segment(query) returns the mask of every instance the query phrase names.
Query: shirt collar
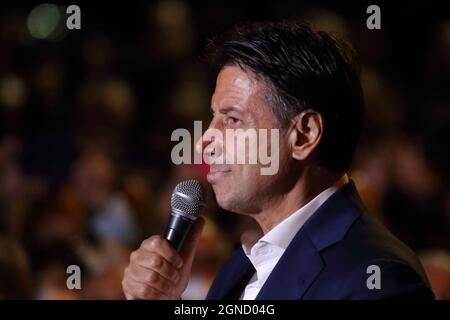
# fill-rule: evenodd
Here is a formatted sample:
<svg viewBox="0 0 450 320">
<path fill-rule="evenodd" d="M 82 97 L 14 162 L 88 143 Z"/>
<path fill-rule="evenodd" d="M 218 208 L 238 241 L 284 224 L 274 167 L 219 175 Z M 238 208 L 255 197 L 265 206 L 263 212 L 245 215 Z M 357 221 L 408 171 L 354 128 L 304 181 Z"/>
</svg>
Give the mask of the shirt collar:
<svg viewBox="0 0 450 320">
<path fill-rule="evenodd" d="M 302 207 L 293 213 L 277 225 L 257 241 L 257 243 L 263 243 L 273 245 L 285 250 L 296 234 L 313 213 L 338 189 L 349 181 L 347 174 L 345 174 L 331 186 L 326 189 Z M 243 250 L 248 256 L 251 252 L 251 248 L 243 244 Z"/>
</svg>

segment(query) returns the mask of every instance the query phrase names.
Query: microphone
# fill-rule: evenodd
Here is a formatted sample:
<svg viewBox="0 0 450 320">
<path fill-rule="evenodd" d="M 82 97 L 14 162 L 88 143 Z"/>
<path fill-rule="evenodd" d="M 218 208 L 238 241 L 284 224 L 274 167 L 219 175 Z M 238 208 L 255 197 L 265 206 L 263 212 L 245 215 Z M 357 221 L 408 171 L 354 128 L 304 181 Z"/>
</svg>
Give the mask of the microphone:
<svg viewBox="0 0 450 320">
<path fill-rule="evenodd" d="M 201 211 L 205 206 L 205 192 L 199 181 L 195 180 L 187 180 L 179 183 L 175 188 L 171 197 L 171 214 L 165 233 L 164 238 L 169 241 L 176 251 L 180 251 L 183 245 L 183 243 L 191 227 L 199 216 Z"/>
</svg>

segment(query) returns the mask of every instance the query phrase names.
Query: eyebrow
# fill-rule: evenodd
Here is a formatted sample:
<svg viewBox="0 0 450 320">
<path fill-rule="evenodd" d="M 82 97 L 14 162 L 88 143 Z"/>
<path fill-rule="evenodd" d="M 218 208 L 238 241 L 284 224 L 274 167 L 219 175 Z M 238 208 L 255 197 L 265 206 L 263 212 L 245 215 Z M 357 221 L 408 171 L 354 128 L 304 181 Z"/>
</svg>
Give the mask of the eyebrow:
<svg viewBox="0 0 450 320">
<path fill-rule="evenodd" d="M 241 109 L 234 106 L 229 106 L 227 107 L 219 108 L 219 113 L 224 114 L 226 114 L 232 111 L 241 112 Z M 211 106 L 211 111 L 214 115 L 214 111 Z"/>
</svg>

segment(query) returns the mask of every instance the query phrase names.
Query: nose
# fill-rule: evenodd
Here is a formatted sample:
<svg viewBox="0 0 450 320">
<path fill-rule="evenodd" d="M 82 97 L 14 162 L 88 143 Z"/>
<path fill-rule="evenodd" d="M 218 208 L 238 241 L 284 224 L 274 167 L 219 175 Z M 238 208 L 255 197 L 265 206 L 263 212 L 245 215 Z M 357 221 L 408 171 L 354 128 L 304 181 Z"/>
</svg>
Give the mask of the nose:
<svg viewBox="0 0 450 320">
<path fill-rule="evenodd" d="M 221 140 L 216 128 L 214 126 L 212 121 L 210 126 L 204 133 L 200 139 L 196 142 L 195 147 L 196 152 L 203 155 L 206 159 L 202 159 L 211 164 L 212 158 L 220 156 L 220 144 L 221 146 L 220 140 Z"/>
<path fill-rule="evenodd" d="M 211 130 L 212 129 L 208 128 L 199 140 L 196 142 L 195 149 L 196 152 L 201 154 L 205 153 L 205 155 L 209 156 L 213 156 L 214 154 L 214 150 L 213 146 L 215 142 L 215 137 L 210 134 Z"/>
<path fill-rule="evenodd" d="M 202 154 L 204 149 L 213 141 L 211 140 L 207 140 L 206 137 L 205 138 L 207 132 L 206 131 L 196 143 L 195 146 L 195 151 L 198 153 Z"/>
</svg>

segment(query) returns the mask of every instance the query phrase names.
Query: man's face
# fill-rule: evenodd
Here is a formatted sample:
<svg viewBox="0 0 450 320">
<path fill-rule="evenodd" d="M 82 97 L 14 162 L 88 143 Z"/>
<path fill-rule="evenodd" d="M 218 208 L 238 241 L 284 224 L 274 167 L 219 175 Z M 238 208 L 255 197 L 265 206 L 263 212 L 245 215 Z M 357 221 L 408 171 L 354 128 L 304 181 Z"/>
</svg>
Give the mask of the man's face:
<svg viewBox="0 0 450 320">
<path fill-rule="evenodd" d="M 214 115 L 209 127 L 197 145 L 197 151 L 203 150 L 205 154 L 209 154 L 209 161 L 214 161 L 220 157 L 234 159 L 233 164 L 211 164 L 207 178 L 215 193 L 218 204 L 224 209 L 238 213 L 249 214 L 258 212 L 265 201 L 269 201 L 274 196 L 282 191 L 279 187 L 281 181 L 285 179 L 292 159 L 289 155 L 289 147 L 287 139 L 281 129 L 279 133 L 278 148 L 271 149 L 272 142 L 270 136 L 270 130 L 278 128 L 276 118 L 267 106 L 263 94 L 265 89 L 263 84 L 237 66 L 227 66 L 219 73 L 216 84 L 216 88 L 212 98 L 211 108 Z M 261 168 L 268 165 L 262 165 L 258 156 L 256 163 L 250 161 L 249 156 L 250 148 L 247 143 L 243 148 L 239 148 L 237 142 L 248 129 L 255 130 L 258 137 L 261 128 L 268 130 L 265 134 L 267 142 L 265 153 L 270 155 L 271 151 L 278 153 L 279 166 L 277 172 L 271 175 L 261 175 Z M 245 156 L 245 164 L 238 163 L 236 158 L 238 154 Z M 232 139 L 227 139 L 227 129 L 236 130 Z M 222 133 L 222 138 L 211 134 L 212 129 Z M 234 148 L 228 148 L 230 140 L 234 140 Z M 256 145 L 260 148 L 260 142 Z"/>
</svg>

